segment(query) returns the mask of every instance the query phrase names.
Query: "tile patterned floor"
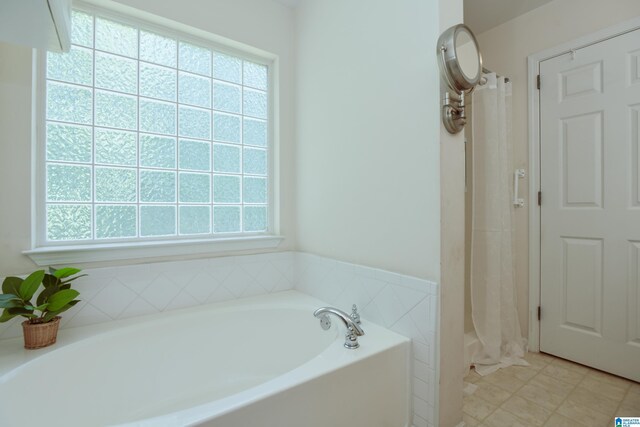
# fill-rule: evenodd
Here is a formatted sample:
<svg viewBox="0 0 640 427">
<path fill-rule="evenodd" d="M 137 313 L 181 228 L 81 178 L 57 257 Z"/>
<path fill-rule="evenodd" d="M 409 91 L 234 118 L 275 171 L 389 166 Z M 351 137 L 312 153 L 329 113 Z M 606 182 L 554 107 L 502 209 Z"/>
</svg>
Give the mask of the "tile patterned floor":
<svg viewBox="0 0 640 427">
<path fill-rule="evenodd" d="M 479 386 L 475 392 L 464 399 L 463 418 L 466 427 L 530 427 L 534 426 L 567 427 L 614 427 L 614 416 L 640 417 L 640 384 L 542 353 L 528 353 L 526 358 L 531 367 L 521 367 L 513 366 L 484 377 L 471 370 L 464 381 Z"/>
</svg>

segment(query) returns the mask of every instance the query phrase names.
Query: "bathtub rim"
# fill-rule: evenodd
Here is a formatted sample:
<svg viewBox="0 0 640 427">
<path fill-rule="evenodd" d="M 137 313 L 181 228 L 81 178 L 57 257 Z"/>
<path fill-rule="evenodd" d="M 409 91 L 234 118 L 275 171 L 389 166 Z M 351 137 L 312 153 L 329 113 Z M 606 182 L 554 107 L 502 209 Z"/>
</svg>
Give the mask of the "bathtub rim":
<svg viewBox="0 0 640 427">
<path fill-rule="evenodd" d="M 367 342 L 367 336 L 361 338 L 361 347 L 356 350 L 345 349 L 342 345 L 343 331 L 337 329 L 336 339 L 324 350 L 303 364 L 281 375 L 250 388 L 216 400 L 184 409 L 139 420 L 128 421 L 117 425 L 126 426 L 191 425 L 223 415 L 317 378 L 328 373 L 348 366 L 361 360 L 367 359 L 385 351 L 406 345 L 407 367 L 407 379 L 411 381 L 410 371 L 411 339 L 362 318 L 363 326 L 370 339 L 382 337 L 383 341 Z M 318 299 L 295 290 L 280 292 L 185 308 L 96 324 L 62 329 L 56 345 L 35 351 L 24 349 L 22 337 L 18 337 L 0 340 L 0 385 L 25 369 L 29 369 L 31 364 L 51 352 L 61 350 L 70 351 L 76 345 L 82 345 L 109 335 L 116 335 L 124 328 L 144 328 L 161 319 L 165 321 L 175 316 L 192 316 L 212 310 L 220 312 L 243 310 L 267 309 L 276 307 L 299 309 L 308 306 L 310 317 L 314 309 L 328 304 Z M 406 398 L 410 400 L 410 392 Z"/>
</svg>

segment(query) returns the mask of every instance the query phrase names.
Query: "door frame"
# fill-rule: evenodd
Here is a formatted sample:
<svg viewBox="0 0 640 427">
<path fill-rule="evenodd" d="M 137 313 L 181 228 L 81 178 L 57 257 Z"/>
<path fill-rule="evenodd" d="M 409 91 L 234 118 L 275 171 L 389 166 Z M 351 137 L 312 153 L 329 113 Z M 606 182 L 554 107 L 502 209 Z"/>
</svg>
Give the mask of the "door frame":
<svg viewBox="0 0 640 427">
<path fill-rule="evenodd" d="M 540 151 L 540 92 L 537 88 L 537 77 L 539 73 L 541 62 L 566 54 L 571 54 L 581 49 L 618 36 L 640 29 L 640 16 L 545 50 L 538 52 L 527 57 L 528 126 L 529 180 L 529 198 L 528 202 L 529 226 L 528 238 L 529 258 L 529 351 L 540 352 L 540 322 L 537 316 L 541 298 L 541 244 L 540 240 L 541 232 L 541 209 L 538 205 L 538 193 L 540 189 L 541 166 Z M 544 204 L 544 194 L 541 200 Z"/>
</svg>

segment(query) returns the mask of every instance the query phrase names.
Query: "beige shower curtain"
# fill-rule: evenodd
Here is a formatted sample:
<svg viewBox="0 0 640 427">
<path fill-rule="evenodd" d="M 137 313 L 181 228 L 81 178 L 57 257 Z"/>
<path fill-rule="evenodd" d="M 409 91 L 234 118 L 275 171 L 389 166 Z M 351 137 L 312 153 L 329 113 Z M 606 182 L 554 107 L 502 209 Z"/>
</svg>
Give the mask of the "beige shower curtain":
<svg viewBox="0 0 640 427">
<path fill-rule="evenodd" d="M 480 351 L 472 357 L 477 373 L 485 375 L 512 364 L 527 365 L 523 359 L 526 348 L 526 342 L 521 335 L 516 306 L 514 248 L 514 209 L 512 201 L 513 195 L 513 168 L 511 124 L 512 105 L 511 96 L 511 84 L 493 74 L 485 75 L 487 83 L 477 88 L 472 97 L 473 131 L 473 209 L 471 241 L 471 295 L 473 324 L 482 346 Z"/>
</svg>

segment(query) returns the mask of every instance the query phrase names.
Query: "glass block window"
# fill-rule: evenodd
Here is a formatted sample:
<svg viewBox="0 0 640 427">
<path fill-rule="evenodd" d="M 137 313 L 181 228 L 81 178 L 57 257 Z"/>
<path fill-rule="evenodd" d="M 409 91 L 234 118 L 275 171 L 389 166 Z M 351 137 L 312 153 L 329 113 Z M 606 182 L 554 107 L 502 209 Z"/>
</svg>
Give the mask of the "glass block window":
<svg viewBox="0 0 640 427">
<path fill-rule="evenodd" d="M 193 237 L 266 232 L 269 227 L 269 126 L 268 65 L 217 51 L 215 47 L 176 36 L 174 32 L 150 30 L 76 9 L 73 13 L 72 49 L 69 53 L 46 53 L 45 159 L 44 208 L 46 242 L 126 240 Z"/>
</svg>

